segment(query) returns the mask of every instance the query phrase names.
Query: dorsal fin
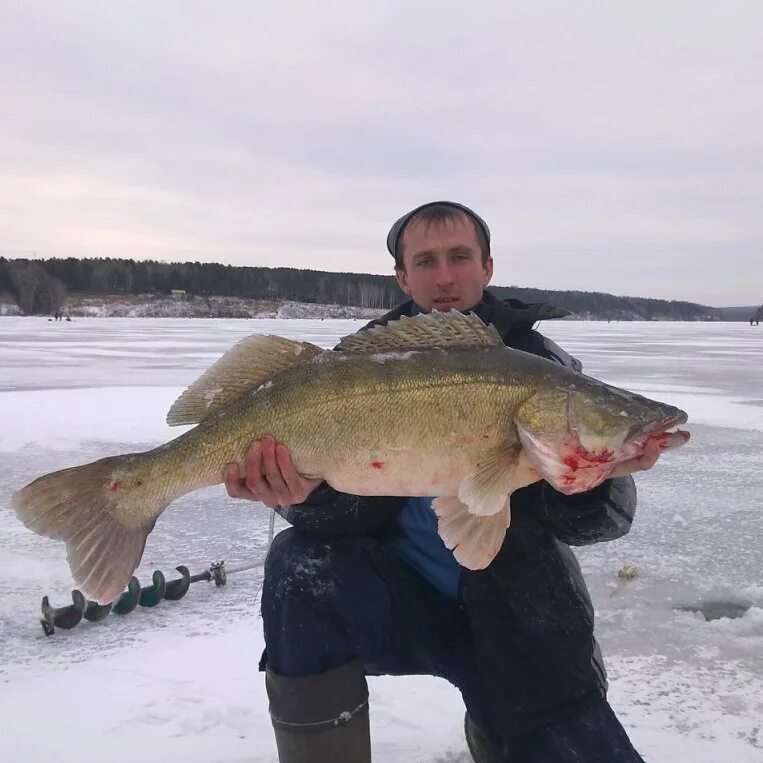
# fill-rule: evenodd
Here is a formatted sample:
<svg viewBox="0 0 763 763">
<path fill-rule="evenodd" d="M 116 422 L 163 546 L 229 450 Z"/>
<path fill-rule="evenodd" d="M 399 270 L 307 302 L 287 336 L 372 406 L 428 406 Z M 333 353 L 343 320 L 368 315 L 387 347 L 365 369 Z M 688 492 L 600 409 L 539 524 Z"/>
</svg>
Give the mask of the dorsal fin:
<svg viewBox="0 0 763 763">
<path fill-rule="evenodd" d="M 375 352 L 402 349 L 467 346 L 503 346 L 503 342 L 496 328 L 492 325 L 486 325 L 474 312 L 465 315 L 457 311 L 441 312 L 436 311 L 411 317 L 404 316 L 383 326 L 378 326 L 344 337 L 337 348 L 349 352 Z"/>
<path fill-rule="evenodd" d="M 189 387 L 182 394 L 171 407 L 167 415 L 167 423 L 171 426 L 197 423 L 213 412 L 295 363 L 323 353 L 323 349 L 312 344 L 270 335 L 252 335 L 238 342 L 210 367 Z"/>
</svg>

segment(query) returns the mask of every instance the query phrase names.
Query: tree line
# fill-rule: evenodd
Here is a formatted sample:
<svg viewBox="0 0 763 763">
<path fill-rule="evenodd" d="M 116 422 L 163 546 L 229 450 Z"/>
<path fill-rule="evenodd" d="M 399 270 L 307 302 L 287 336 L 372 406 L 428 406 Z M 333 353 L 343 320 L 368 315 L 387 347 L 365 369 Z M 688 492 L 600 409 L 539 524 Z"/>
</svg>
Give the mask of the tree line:
<svg viewBox="0 0 763 763">
<path fill-rule="evenodd" d="M 173 290 L 182 290 L 191 295 L 214 295 L 278 301 L 287 300 L 390 309 L 406 298 L 393 276 L 262 267 L 249 267 L 196 262 L 174 263 L 105 258 L 92 259 L 56 258 L 37 260 L 0 258 L 0 293 L 9 292 L 25 314 L 50 314 L 60 311 L 65 305 L 67 292 L 86 294 L 168 294 Z M 592 319 L 699 320 L 714 318 L 713 309 L 693 303 L 617 296 L 597 292 L 555 291 L 515 287 L 490 287 L 497 296 L 517 298 L 527 302 L 546 302 L 566 309 L 580 317 Z"/>
<path fill-rule="evenodd" d="M 10 291 L 25 314 L 45 313 L 55 302 L 59 308 L 66 291 L 87 294 L 167 294 L 174 290 L 182 290 L 192 295 L 215 295 L 258 299 L 329 303 L 388 309 L 398 303 L 403 295 L 393 277 L 365 274 L 337 273 L 289 268 L 248 267 L 196 262 L 170 263 L 104 258 L 95 259 L 59 258 L 40 260 L 6 259 L 0 256 L 0 291 Z"/>
<path fill-rule="evenodd" d="M 492 291 L 501 298 L 512 297 L 528 302 L 539 302 L 551 304 L 567 309 L 576 317 L 594 320 L 668 320 L 689 321 L 718 319 L 715 309 L 691 302 L 620 296 L 605 293 L 578 291 L 558 291 L 516 287 L 491 287 Z"/>
</svg>

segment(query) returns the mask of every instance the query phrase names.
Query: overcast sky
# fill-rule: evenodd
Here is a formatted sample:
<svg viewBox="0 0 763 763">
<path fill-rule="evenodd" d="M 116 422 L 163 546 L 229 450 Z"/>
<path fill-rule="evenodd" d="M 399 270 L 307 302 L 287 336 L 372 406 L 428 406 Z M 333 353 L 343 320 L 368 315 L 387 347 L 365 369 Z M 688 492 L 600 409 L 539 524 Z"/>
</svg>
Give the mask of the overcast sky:
<svg viewBox="0 0 763 763">
<path fill-rule="evenodd" d="M 446 197 L 473 206 L 492 226 L 496 283 L 691 300 L 717 306 L 763 302 L 763 2 L 495 2 L 290 2 L 41 2 L 5 0 L 0 7 L 0 254 L 10 257 L 110 256 L 389 273 L 393 266 L 384 244 L 388 227 L 400 214 L 425 201 Z"/>
</svg>

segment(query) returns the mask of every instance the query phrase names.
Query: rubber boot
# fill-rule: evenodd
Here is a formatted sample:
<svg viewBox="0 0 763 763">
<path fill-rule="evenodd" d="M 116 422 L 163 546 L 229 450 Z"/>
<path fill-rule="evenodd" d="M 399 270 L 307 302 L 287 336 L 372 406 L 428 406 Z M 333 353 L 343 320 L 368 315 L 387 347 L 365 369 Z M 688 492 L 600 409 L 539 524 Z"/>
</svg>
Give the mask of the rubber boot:
<svg viewBox="0 0 763 763">
<path fill-rule="evenodd" d="M 266 687 L 270 702 L 270 713 L 276 739 L 280 763 L 371 763 L 369 719 L 368 689 L 361 661 L 354 661 L 320 675 L 293 678 L 281 676 L 266 669 Z"/>
</svg>

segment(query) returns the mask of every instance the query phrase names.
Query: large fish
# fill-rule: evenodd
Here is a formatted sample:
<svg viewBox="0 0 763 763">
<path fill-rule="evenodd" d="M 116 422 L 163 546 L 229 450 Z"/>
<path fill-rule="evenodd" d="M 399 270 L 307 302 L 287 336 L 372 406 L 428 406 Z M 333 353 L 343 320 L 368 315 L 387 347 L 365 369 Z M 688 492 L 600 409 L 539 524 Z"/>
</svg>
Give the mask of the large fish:
<svg viewBox="0 0 763 763">
<path fill-rule="evenodd" d="M 401 320 L 343 338 L 337 352 L 274 336 L 253 336 L 239 342 L 182 394 L 167 414 L 168 424 L 199 424 L 175 439 L 148 452 L 119 455 L 42 476 L 16 493 L 11 501 L 21 521 L 35 532 L 66 541 L 72 576 L 88 597 L 105 604 L 120 595 L 141 558 L 147 537 L 165 506 L 188 492 L 222 482 L 226 463 L 243 463 L 250 442 L 269 434 L 287 446 L 300 474 L 324 479 L 337 490 L 360 495 L 434 496 L 440 535 L 462 565 L 473 569 L 486 568 L 500 548 L 510 520 L 509 495 L 541 478 L 566 495 L 589 490 L 608 478 L 619 463 L 638 456 L 652 440 L 663 450 L 684 444 L 690 435 L 672 429 L 687 420 L 683 411 L 596 381 L 539 357 L 506 347 L 494 327 L 484 325 L 477 316 L 438 312 Z"/>
</svg>

